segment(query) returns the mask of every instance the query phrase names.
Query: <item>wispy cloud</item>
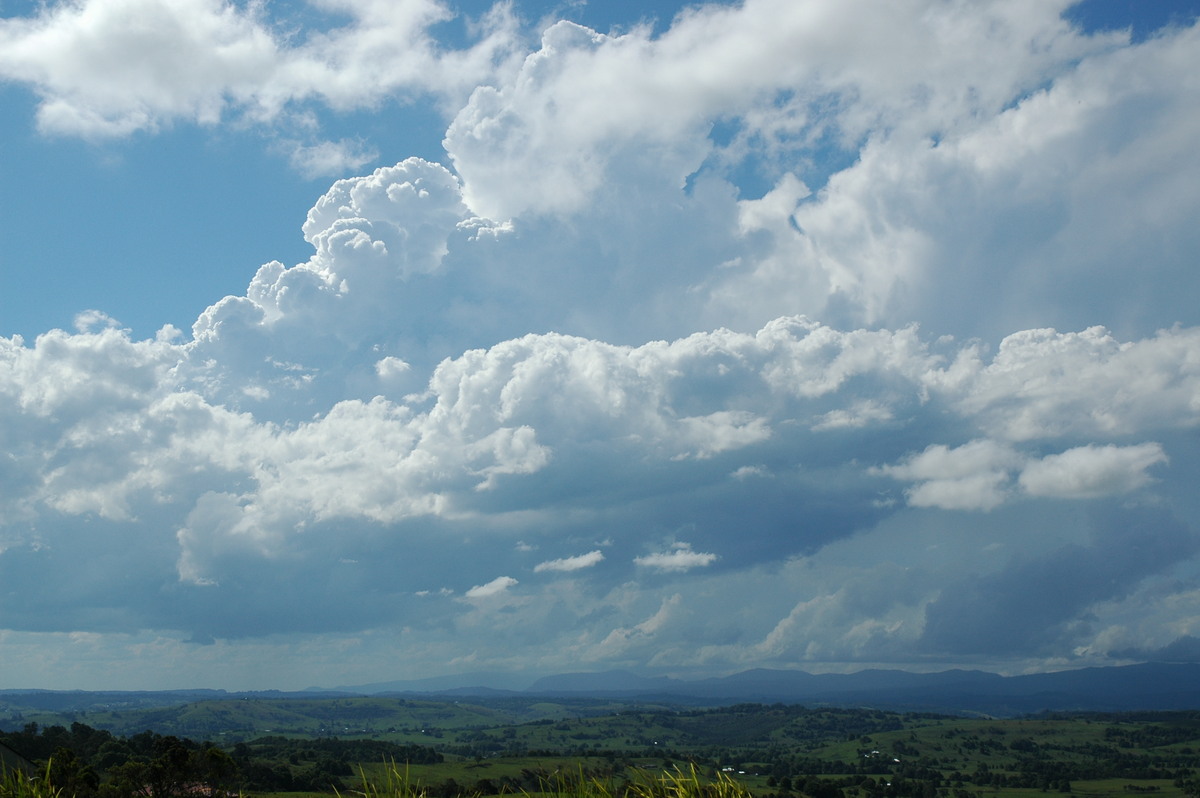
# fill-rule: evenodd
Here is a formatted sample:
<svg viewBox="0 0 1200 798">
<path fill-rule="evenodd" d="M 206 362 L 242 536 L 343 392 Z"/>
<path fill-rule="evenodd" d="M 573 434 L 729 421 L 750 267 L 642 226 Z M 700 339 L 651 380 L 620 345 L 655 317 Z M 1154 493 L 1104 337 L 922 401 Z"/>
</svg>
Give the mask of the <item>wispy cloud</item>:
<svg viewBox="0 0 1200 798">
<path fill-rule="evenodd" d="M 534 573 L 547 571 L 558 572 L 573 572 L 594 566 L 604 560 L 604 554 L 599 550 L 594 550 L 588 553 L 576 556 L 546 561 L 537 564 L 534 568 Z"/>
<path fill-rule="evenodd" d="M 336 142 L 328 141 L 307 145 L 291 142 L 289 158 L 291 163 L 300 173 L 309 178 L 339 176 L 358 170 L 379 157 L 378 151 L 360 141 L 348 141 L 344 139 Z"/>
<path fill-rule="evenodd" d="M 475 586 L 465 592 L 465 597 L 469 599 L 482 599 L 492 597 L 503 593 L 512 587 L 518 584 L 518 580 L 511 577 L 501 576 L 485 584 Z"/>
</svg>

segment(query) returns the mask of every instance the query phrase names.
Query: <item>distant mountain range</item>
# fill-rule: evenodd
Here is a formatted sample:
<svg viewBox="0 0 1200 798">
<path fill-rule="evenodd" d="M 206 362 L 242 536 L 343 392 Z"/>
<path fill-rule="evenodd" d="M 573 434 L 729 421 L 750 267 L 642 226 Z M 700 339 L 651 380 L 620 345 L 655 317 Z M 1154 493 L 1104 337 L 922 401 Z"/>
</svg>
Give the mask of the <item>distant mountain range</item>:
<svg viewBox="0 0 1200 798">
<path fill-rule="evenodd" d="M 711 705 L 741 702 L 810 703 L 923 711 L 982 713 L 1007 716 L 1048 711 L 1116 711 L 1200 709 L 1200 664 L 1145 663 L 1126 666 L 1093 668 L 1007 677 L 983 671 L 953 670 L 931 673 L 918 673 L 896 670 L 868 670 L 847 674 L 812 674 L 797 670 L 748 670 L 724 677 L 695 680 L 641 676 L 625 671 L 571 673 L 542 677 L 524 689 L 498 689 L 489 674 L 407 682 L 390 682 L 339 688 L 343 692 L 375 694 L 400 693 L 493 697 L 501 695 L 654 700 Z"/>
<path fill-rule="evenodd" d="M 792 703 L 1009 717 L 1042 712 L 1172 710 L 1200 710 L 1200 664 L 1144 663 L 1130 666 L 1092 668 L 1008 677 L 977 670 L 951 670 L 933 673 L 918 673 L 896 670 L 868 670 L 847 674 L 812 674 L 798 670 L 748 670 L 724 677 L 694 680 L 641 676 L 625 671 L 569 673 L 543 677 L 531 683 L 511 674 L 483 673 L 292 692 L 273 691 L 229 692 L 222 690 L 141 691 L 78 691 L 0 690 L 0 704 L 15 703 L 48 711 L 129 710 L 224 698 L 314 698 L 365 695 L 440 699 L 529 699 L 611 700 L 709 706 L 743 703 Z"/>
</svg>

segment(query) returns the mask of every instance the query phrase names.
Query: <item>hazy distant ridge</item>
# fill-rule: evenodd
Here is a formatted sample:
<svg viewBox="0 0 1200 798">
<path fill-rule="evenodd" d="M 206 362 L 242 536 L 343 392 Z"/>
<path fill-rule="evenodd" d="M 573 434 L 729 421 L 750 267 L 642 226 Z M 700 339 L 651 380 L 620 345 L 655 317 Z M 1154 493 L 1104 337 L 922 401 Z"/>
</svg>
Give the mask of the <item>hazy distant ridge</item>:
<svg viewBox="0 0 1200 798">
<path fill-rule="evenodd" d="M 751 669 L 724 677 L 698 680 L 642 676 L 626 671 L 564 673 L 539 678 L 524 689 L 500 689 L 484 674 L 408 682 L 393 682 L 338 688 L 343 691 L 376 694 L 391 692 L 467 695 L 509 694 L 607 698 L 656 698 L 713 703 L 746 701 L 820 703 L 945 711 L 962 711 L 1009 715 L 1050 710 L 1121 711 L 1200 708 L 1200 664 L 1145 663 L 1136 665 L 1084 669 L 1008 677 L 977 670 L 952 670 L 928 673 L 873 669 L 847 674 L 813 674 L 798 670 Z"/>
<path fill-rule="evenodd" d="M 1008 716 L 1048 711 L 1112 711 L 1200 709 L 1200 664 L 1146 663 L 1128 666 L 1092 668 L 1008 677 L 978 670 L 952 670 L 930 673 L 875 669 L 848 674 L 813 674 L 798 670 L 751 669 L 724 677 L 695 680 L 642 676 L 626 671 L 579 672 L 546 676 L 530 683 L 510 674 L 481 673 L 293 692 L 272 691 L 230 692 L 219 690 L 137 691 L 55 691 L 0 689 L 0 694 L 23 694 L 22 703 L 52 711 L 100 706 L 130 708 L 158 706 L 227 697 L 282 698 L 318 698 L 336 695 L 401 695 L 439 697 L 547 697 L 662 701 L 713 706 L 741 702 L 822 704 L 916 711 L 961 712 Z"/>
<path fill-rule="evenodd" d="M 533 694 L 562 695 L 632 696 L 649 694 L 723 700 L 857 703 L 908 708 L 948 709 L 1014 714 L 1044 710 L 1115 710 L 1200 708 L 1200 664 L 1145 663 L 1136 665 L 1085 669 L 1007 677 L 983 671 L 952 670 L 934 673 L 917 673 L 895 670 L 866 670 L 849 674 L 812 674 L 802 671 L 756 669 L 718 678 L 690 681 L 666 678 L 645 678 L 619 671 L 563 674 L 540 679 L 524 692 Z"/>
</svg>

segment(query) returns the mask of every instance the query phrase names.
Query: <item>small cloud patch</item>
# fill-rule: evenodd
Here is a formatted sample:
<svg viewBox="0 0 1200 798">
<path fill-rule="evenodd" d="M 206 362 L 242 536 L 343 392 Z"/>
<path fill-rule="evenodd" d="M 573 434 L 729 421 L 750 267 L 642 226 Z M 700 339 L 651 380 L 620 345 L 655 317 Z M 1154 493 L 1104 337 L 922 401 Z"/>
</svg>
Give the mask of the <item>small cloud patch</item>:
<svg viewBox="0 0 1200 798">
<path fill-rule="evenodd" d="M 502 576 L 482 585 L 478 585 L 473 587 L 465 593 L 465 597 L 469 599 L 478 599 L 487 598 L 501 594 L 508 590 L 509 588 L 519 583 L 514 577 Z"/>
<path fill-rule="evenodd" d="M 651 568 L 666 572 L 680 572 L 689 570 L 693 568 L 708 566 L 717 559 L 717 555 L 712 553 L 697 552 L 692 550 L 689 543 L 676 543 L 670 551 L 655 553 L 641 557 L 635 558 L 634 563 L 639 566 Z"/>
<path fill-rule="evenodd" d="M 572 572 L 591 567 L 604 560 L 604 555 L 599 549 L 582 555 L 542 562 L 535 566 L 534 572 L 538 573 L 547 571 L 564 572 Z"/>
</svg>

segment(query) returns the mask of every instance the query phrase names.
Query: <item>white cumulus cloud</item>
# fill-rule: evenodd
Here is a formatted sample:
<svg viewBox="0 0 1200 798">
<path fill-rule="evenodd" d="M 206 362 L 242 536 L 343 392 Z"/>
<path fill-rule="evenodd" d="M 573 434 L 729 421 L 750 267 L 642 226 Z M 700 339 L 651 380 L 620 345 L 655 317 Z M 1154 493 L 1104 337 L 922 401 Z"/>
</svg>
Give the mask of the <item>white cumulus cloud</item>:
<svg viewBox="0 0 1200 798">
<path fill-rule="evenodd" d="M 512 52 L 514 23 L 502 6 L 487 16 L 477 41 L 465 50 L 444 50 L 429 35 L 429 28 L 454 16 L 437 0 L 384 3 L 328 2 L 322 6 L 348 18 L 344 25 L 295 37 L 287 35 L 288 21 L 270 18 L 271 6 L 210 0 L 87 0 L 42 6 L 31 16 L 0 19 L 0 76 L 30 85 L 41 97 L 37 124 L 45 132 L 93 138 L 128 135 L 139 130 L 155 131 L 178 120 L 213 126 L 231 114 L 251 120 L 275 120 L 292 106 L 315 99 L 336 110 L 369 106 L 398 91 L 464 95 Z M 310 151 L 300 165 L 311 169 L 317 153 Z"/>
<path fill-rule="evenodd" d="M 1161 445 L 1156 442 L 1130 446 L 1094 445 L 1074 448 L 1057 455 L 1050 455 L 1029 464 L 1020 472 L 1019 485 L 1031 495 L 1071 498 L 1084 498 L 1128 493 L 1149 484 L 1151 477 L 1147 472 L 1152 466 L 1167 463 L 1168 459 Z"/>
<path fill-rule="evenodd" d="M 689 543 L 677 543 L 669 550 L 637 557 L 634 561 L 636 565 L 661 571 L 674 572 L 680 572 L 709 565 L 717 559 L 717 554 L 693 551 Z"/>
</svg>

